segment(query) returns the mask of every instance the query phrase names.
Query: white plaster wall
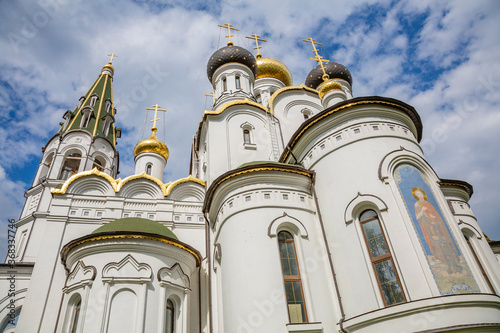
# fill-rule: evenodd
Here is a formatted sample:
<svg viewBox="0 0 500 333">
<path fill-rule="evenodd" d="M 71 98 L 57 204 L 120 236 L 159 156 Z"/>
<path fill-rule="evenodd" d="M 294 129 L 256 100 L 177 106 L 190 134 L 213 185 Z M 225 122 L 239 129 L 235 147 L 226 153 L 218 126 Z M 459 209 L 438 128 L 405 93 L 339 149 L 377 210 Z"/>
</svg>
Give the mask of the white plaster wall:
<svg viewBox="0 0 500 333">
<path fill-rule="evenodd" d="M 242 100 L 246 98 L 254 101 L 254 94 L 253 96 L 255 78 L 253 73 L 247 66 L 234 62 L 221 65 L 213 74 L 213 84 L 215 91 L 215 97 L 216 101 L 213 109 L 216 109 L 228 102 L 238 100 Z M 235 77 L 239 75 L 240 77 L 240 89 L 236 89 Z M 226 78 L 227 82 L 227 91 L 223 90 L 222 78 Z"/>
<path fill-rule="evenodd" d="M 207 171 L 206 180 L 208 188 L 212 181 L 225 172 L 238 167 L 245 163 L 255 161 L 266 161 L 270 160 L 272 149 L 270 143 L 270 135 L 267 123 L 267 115 L 261 110 L 251 106 L 241 105 L 237 105 L 225 110 L 223 114 L 216 116 L 209 116 L 209 120 L 207 123 L 207 131 L 205 139 L 208 142 L 206 155 Z M 251 130 L 252 144 L 244 144 L 243 129 L 245 125 L 251 126 Z"/>
<path fill-rule="evenodd" d="M 293 176 L 285 177 L 278 174 L 268 177 L 260 176 L 263 184 L 253 185 L 244 185 L 244 179 L 234 187 L 230 194 L 225 195 L 221 206 L 214 206 L 214 210 L 219 212 L 212 239 L 212 250 L 217 242 L 220 246 L 222 255 L 213 278 L 219 286 L 214 297 L 218 311 L 214 316 L 220 331 L 231 332 L 262 331 L 279 332 L 289 323 L 277 237 L 268 233 L 273 220 L 280 220 L 279 224 L 287 222 L 276 231 L 285 230 L 296 232 L 292 224 L 302 225 L 307 234 L 296 234 L 295 242 L 309 322 L 321 322 L 325 332 L 333 332 L 335 324 L 338 320 L 333 282 L 319 225 L 315 212 L 313 198 L 293 181 Z M 269 194 L 270 198 L 266 199 L 264 194 Z"/>
<path fill-rule="evenodd" d="M 150 152 L 144 152 L 135 157 L 135 174 L 141 174 L 146 171 L 146 166 L 150 163 L 152 166 L 151 175 L 163 182 L 163 176 L 165 167 L 167 163 L 164 157 L 158 154 Z"/>
<path fill-rule="evenodd" d="M 289 90 L 281 92 L 278 91 L 274 97 L 273 106 L 274 115 L 278 118 L 280 124 L 282 139 L 285 145 L 286 146 L 294 132 L 300 127 L 305 120 L 302 110 L 306 109 L 311 112 L 311 117 L 322 111 L 324 109 L 317 94 L 308 91 L 304 89 L 299 88 L 296 90 Z"/>
</svg>

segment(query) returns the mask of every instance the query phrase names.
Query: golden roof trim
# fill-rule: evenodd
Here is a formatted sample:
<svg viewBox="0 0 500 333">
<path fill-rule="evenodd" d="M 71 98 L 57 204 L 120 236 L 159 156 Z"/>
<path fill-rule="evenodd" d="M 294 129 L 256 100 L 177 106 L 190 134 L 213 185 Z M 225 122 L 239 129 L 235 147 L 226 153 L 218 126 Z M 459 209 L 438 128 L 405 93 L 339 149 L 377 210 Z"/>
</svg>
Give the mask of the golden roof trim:
<svg viewBox="0 0 500 333">
<path fill-rule="evenodd" d="M 319 92 L 314 89 L 308 87 L 304 84 L 299 85 L 301 86 L 290 86 L 284 87 L 276 91 L 271 97 L 269 102 L 270 110 L 271 114 L 274 114 L 274 110 L 273 106 L 275 98 L 280 94 L 286 91 L 295 90 L 304 90 L 317 94 Z"/>
<path fill-rule="evenodd" d="M 112 187 L 115 193 L 118 193 L 126 183 L 138 179 L 146 179 L 151 181 L 158 185 L 162 192 L 163 196 L 167 196 L 170 194 L 174 187 L 182 183 L 191 181 L 199 184 L 205 187 L 205 182 L 200 179 L 196 178 L 191 175 L 187 177 L 179 179 L 173 182 L 164 183 L 157 178 L 147 174 L 144 172 L 140 174 L 129 176 L 124 179 L 114 179 L 109 175 L 95 168 L 91 170 L 78 173 L 68 178 L 60 189 L 55 188 L 50 192 L 53 194 L 65 194 L 70 185 L 77 180 L 89 176 L 98 176 L 107 180 Z"/>
<path fill-rule="evenodd" d="M 96 117 L 96 120 L 92 136 L 94 137 L 96 136 L 100 118 L 102 107 L 104 100 L 104 93 L 105 93 L 108 82 L 108 76 L 106 76 L 104 81 L 104 85 L 103 89 L 102 98 L 100 98 L 99 104 L 98 113 Z"/>
<path fill-rule="evenodd" d="M 239 100 L 226 103 L 222 105 L 219 109 L 211 111 L 205 110 L 204 116 L 205 115 L 218 115 L 222 113 L 227 109 L 233 106 L 238 105 L 242 105 L 246 104 L 254 106 L 266 112 L 269 112 L 269 110 L 260 104 L 249 100 L 246 98 L 243 100 Z"/>
<path fill-rule="evenodd" d="M 100 235 L 80 240 L 64 248 L 61 254 L 61 259 L 65 260 L 67 253 L 77 246 L 90 242 L 103 240 L 116 239 L 127 239 L 125 238 L 134 239 L 146 239 L 158 241 L 175 246 L 184 250 L 192 254 L 196 258 L 198 266 L 201 262 L 201 258 L 199 254 L 195 251 L 177 241 L 164 238 L 146 235 L 136 234 L 120 234 Z"/>
<path fill-rule="evenodd" d="M 232 178 L 243 174 L 262 171 L 280 171 L 299 174 L 304 175 L 308 177 L 312 177 L 312 175 L 306 171 L 277 167 L 258 167 L 240 171 L 235 173 L 233 173 L 223 178 L 216 183 L 213 187 L 214 188 L 218 186 L 223 182 L 230 178 Z"/>
<path fill-rule="evenodd" d="M 404 108 L 403 106 L 398 104 L 381 100 L 363 100 L 349 103 L 330 110 L 328 112 L 321 114 L 316 118 L 311 119 L 311 121 L 306 124 L 298 134 L 293 136 L 293 140 L 290 142 L 289 146 L 293 148 L 295 144 L 300 138 L 305 131 L 318 122 L 332 114 L 341 110 L 355 106 L 366 104 L 383 104 L 393 106 L 400 108 Z M 290 149 L 284 151 L 284 153 L 278 162 L 283 162 L 287 159 L 290 154 Z"/>
<path fill-rule="evenodd" d="M 147 174 L 144 171 L 140 174 L 138 174 L 129 176 L 122 180 L 120 179 L 117 180 L 117 190 L 114 192 L 119 192 L 124 185 L 129 182 L 138 179 L 145 179 L 150 180 L 157 184 L 160 188 L 162 190 L 162 194 L 166 197 L 166 187 L 171 183 L 164 184 L 162 181 L 155 177 Z"/>
<path fill-rule="evenodd" d="M 166 187 L 166 194 L 163 195 L 168 196 L 171 192 L 173 189 L 173 188 L 182 183 L 188 182 L 191 181 L 199 184 L 203 186 L 205 186 L 205 182 L 202 180 L 192 176 L 192 175 L 187 176 L 189 177 L 181 178 L 164 186 L 166 186 L 168 185 L 168 187 Z"/>
<path fill-rule="evenodd" d="M 120 179 L 117 180 L 105 173 L 100 171 L 96 167 L 91 170 L 80 172 L 72 176 L 65 181 L 60 189 L 56 188 L 51 191 L 52 194 L 65 194 L 69 186 L 75 181 L 81 178 L 88 176 L 96 176 L 101 177 L 107 180 L 113 188 L 114 191 L 117 192 L 117 182 L 122 180 Z"/>
</svg>

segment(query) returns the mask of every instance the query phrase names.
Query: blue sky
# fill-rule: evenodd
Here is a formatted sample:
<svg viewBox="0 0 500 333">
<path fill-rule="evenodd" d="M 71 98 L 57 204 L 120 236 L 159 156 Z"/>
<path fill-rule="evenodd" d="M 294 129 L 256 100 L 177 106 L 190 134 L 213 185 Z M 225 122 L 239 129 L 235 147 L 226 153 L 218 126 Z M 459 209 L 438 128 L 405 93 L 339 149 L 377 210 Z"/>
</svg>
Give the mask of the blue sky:
<svg viewBox="0 0 500 333">
<path fill-rule="evenodd" d="M 0 176 L 0 255 L 4 257 L 8 218 L 18 218 L 24 202 L 23 192 L 30 187 L 41 156 L 41 148 L 57 130 L 65 110 L 73 108 L 97 77 L 111 52 L 119 55 L 115 60 L 114 95 L 118 126 L 124 130 L 119 142 L 121 178 L 133 173 L 133 146 L 149 133 L 142 131 L 146 108 L 156 103 L 169 110 L 166 116 L 166 140 L 170 153 L 164 181 L 174 180 L 188 175 L 190 144 L 203 111 L 207 106 L 205 95 L 212 90 L 204 69 L 209 57 L 224 41 L 217 25 L 229 22 L 239 29 L 234 42 L 252 50 L 253 44 L 244 37 L 256 33 L 268 39 L 261 50 L 264 56 L 280 59 L 292 72 L 295 86 L 303 83 L 306 75 L 315 65 L 309 58 L 312 54 L 302 39 L 312 37 L 323 44 L 320 52 L 325 58 L 339 62 L 348 67 L 353 76 L 354 96 L 380 95 L 399 99 L 414 106 L 421 116 L 424 126 L 422 145 L 427 159 L 441 178 L 465 180 L 474 186 L 475 192 L 470 202 L 484 232 L 492 239 L 500 239 L 498 215 L 492 208 L 498 205 L 500 182 L 500 109 L 500 1 L 488 1 L 319 1 L 308 3 L 300 0 L 281 1 L 273 0 L 248 2 L 242 0 L 202 1 L 83 1 L 57 0 L 29 1 L 0 1 L 0 4 Z M 144 81 L 151 77 L 156 83 L 145 88 Z"/>
</svg>

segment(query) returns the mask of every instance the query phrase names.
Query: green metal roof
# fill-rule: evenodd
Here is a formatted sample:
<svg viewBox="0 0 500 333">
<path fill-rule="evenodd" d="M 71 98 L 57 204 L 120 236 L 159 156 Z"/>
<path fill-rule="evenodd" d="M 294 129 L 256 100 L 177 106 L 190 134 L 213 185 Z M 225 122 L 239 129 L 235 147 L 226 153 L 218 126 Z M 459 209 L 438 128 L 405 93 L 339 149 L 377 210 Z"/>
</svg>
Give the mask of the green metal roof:
<svg viewBox="0 0 500 333">
<path fill-rule="evenodd" d="M 92 234 L 102 233 L 106 233 L 129 232 L 138 232 L 154 234 L 160 235 L 166 237 L 172 238 L 178 240 L 177 236 L 169 229 L 165 226 L 158 222 L 143 218 L 129 217 L 115 220 L 104 225 L 93 231 Z"/>
<path fill-rule="evenodd" d="M 106 100 L 113 101 L 112 90 L 112 78 L 108 73 L 102 72 L 84 96 L 84 101 L 77 106 L 71 113 L 71 118 L 69 126 L 63 130 L 61 126 L 60 134 L 64 134 L 71 130 L 80 129 L 80 125 L 82 117 L 82 110 L 87 107 L 90 107 L 91 99 L 91 95 L 97 95 L 98 99 L 95 105 L 91 109 L 93 110 L 93 114 L 89 121 L 87 126 L 81 129 L 87 130 L 89 132 L 95 137 L 96 136 L 104 137 L 114 144 L 115 144 L 114 139 L 115 124 L 113 123 L 107 134 L 103 133 L 103 126 L 102 126 L 105 116 L 109 115 L 114 117 L 114 108 L 112 104 L 108 114 L 106 111 Z"/>
</svg>

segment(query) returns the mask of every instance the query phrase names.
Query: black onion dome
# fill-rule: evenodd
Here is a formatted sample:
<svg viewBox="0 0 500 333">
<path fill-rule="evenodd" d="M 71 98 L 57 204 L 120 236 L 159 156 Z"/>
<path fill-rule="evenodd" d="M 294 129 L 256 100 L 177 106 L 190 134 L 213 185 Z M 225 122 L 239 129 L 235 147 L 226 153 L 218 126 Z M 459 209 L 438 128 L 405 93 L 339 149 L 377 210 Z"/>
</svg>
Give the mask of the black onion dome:
<svg viewBox="0 0 500 333">
<path fill-rule="evenodd" d="M 221 66 L 227 63 L 234 62 L 240 63 L 249 67 L 252 71 L 255 77 L 257 76 L 258 70 L 255 57 L 247 50 L 242 47 L 238 46 L 226 46 L 216 51 L 210 58 L 207 65 L 207 76 L 212 83 L 212 77 L 215 71 Z"/>
<path fill-rule="evenodd" d="M 348 82 L 352 87 L 352 78 L 351 74 L 347 68 L 343 65 L 339 63 L 335 62 L 329 62 L 324 65 L 326 74 L 328 74 L 330 79 L 342 79 Z M 310 88 L 316 89 L 323 81 L 322 76 L 323 76 L 323 72 L 320 65 L 318 65 L 308 74 L 305 81 L 305 85 Z"/>
</svg>

